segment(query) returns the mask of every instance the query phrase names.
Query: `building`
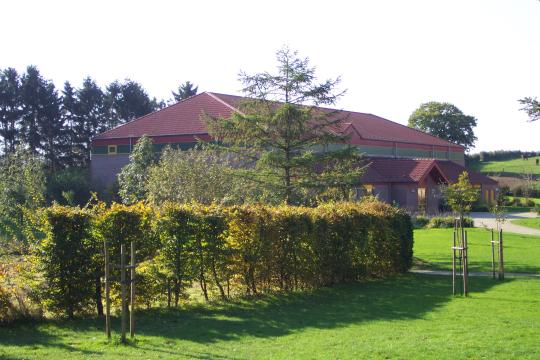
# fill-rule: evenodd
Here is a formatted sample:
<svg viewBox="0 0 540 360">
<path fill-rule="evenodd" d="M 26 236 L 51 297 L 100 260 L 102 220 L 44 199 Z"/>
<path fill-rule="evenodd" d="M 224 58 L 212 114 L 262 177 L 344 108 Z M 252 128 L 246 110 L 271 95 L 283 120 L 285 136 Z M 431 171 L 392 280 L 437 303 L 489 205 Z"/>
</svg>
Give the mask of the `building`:
<svg viewBox="0 0 540 360">
<path fill-rule="evenodd" d="M 467 170 L 464 166 L 464 147 L 371 114 L 346 111 L 339 111 L 345 118 L 342 131 L 349 135 L 349 143 L 355 146 L 369 158 L 371 165 L 362 180 L 366 191 L 389 203 L 395 203 L 411 211 L 425 211 L 432 213 L 438 212 L 440 201 L 440 184 L 453 183 L 461 172 L 468 171 L 470 176 L 471 182 L 481 190 L 483 202 L 492 202 L 495 198 L 497 183 L 488 177 Z M 92 141 L 91 173 L 93 183 L 98 187 L 106 187 L 111 185 L 120 171 L 129 161 L 129 155 L 134 145 L 141 136 L 148 135 L 153 139 L 155 150 L 159 151 L 168 145 L 184 149 L 192 148 L 199 140 L 208 141 L 212 140 L 206 129 L 202 115 L 206 114 L 216 117 L 226 117 L 236 110 L 243 97 L 205 92 L 139 118 L 98 135 Z"/>
</svg>

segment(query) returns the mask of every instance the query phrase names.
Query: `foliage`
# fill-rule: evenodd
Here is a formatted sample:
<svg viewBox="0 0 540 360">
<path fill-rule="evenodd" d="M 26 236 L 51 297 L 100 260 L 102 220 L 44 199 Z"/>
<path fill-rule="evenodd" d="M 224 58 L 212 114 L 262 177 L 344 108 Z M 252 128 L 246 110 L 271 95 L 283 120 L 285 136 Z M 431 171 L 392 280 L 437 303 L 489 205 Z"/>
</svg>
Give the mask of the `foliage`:
<svg viewBox="0 0 540 360">
<path fill-rule="evenodd" d="M 412 222 L 415 229 L 419 228 L 423 228 L 429 223 L 430 219 L 427 217 L 423 215 L 417 215 L 412 218 Z"/>
<path fill-rule="evenodd" d="M 131 241 L 135 246 L 135 256 L 137 263 L 152 260 L 156 254 L 158 247 L 158 240 L 153 229 L 154 214 L 153 209 L 142 203 L 128 205 L 113 203 L 108 209 L 103 203 L 99 203 L 93 210 L 94 214 L 92 232 L 102 250 L 105 242 L 108 249 L 109 261 L 113 264 L 119 265 L 121 252 L 121 245 L 125 245 L 126 261 L 129 262 Z M 110 271 L 112 278 L 116 280 L 112 288 L 111 296 L 116 303 L 120 301 L 120 290 L 118 282 L 120 275 L 118 268 L 113 266 Z M 139 278 L 139 297 L 148 298 L 154 291 L 152 284 L 148 284 L 149 276 Z M 99 265 L 95 271 L 95 275 L 98 279 L 104 275 L 104 263 L 103 252 L 95 253 Z M 152 265 L 146 263 L 145 267 Z"/>
<path fill-rule="evenodd" d="M 472 163 L 482 162 L 489 161 L 501 161 L 519 159 L 526 159 L 540 155 L 540 152 L 531 151 L 511 150 L 497 150 L 495 151 L 482 151 L 478 153 L 466 155 L 466 160 Z"/>
<path fill-rule="evenodd" d="M 21 104 L 21 89 L 20 76 L 14 68 L 9 68 L 4 70 L 0 70 L 0 137 L 3 141 L 3 153 L 7 154 L 15 151 L 15 147 L 17 142 L 17 123 L 22 113 Z"/>
<path fill-rule="evenodd" d="M 122 82 L 114 81 L 102 90 L 90 76 L 83 80 L 81 87 L 76 88 L 66 81 L 60 94 L 52 81 L 46 80 L 36 66 L 28 66 L 25 73 L 19 74 L 14 68 L 0 69 L 0 154 L 13 153 L 17 144 L 24 142 L 31 152 L 43 156 L 48 170 L 53 173 L 66 167 L 87 167 L 90 159 L 90 145 L 92 137 L 101 132 L 163 107 L 165 102 L 151 99 L 141 84 L 128 79 Z"/>
<path fill-rule="evenodd" d="M 124 82 L 115 81 L 107 86 L 104 100 L 108 111 L 107 122 L 107 128 L 110 129 L 156 110 L 161 106 L 156 99 L 151 99 L 142 85 L 127 78 Z"/>
<path fill-rule="evenodd" d="M 539 101 L 535 98 L 529 97 L 524 98 L 519 100 L 520 104 L 524 106 L 521 110 L 525 111 L 529 117 L 530 121 L 536 121 L 540 119 L 540 101 Z"/>
<path fill-rule="evenodd" d="M 121 243 L 125 245 L 127 251 L 132 240 L 136 245 L 136 260 L 140 265 L 137 286 L 138 299 L 149 307 L 156 302 L 166 299 L 168 304 L 178 304 L 187 294 L 187 287 L 196 283 L 207 300 L 215 296 L 225 299 L 238 294 L 253 294 L 277 290 L 289 291 L 315 288 L 375 276 L 384 276 L 407 271 L 412 263 L 412 225 L 409 217 L 405 212 L 369 198 L 361 204 L 346 203 L 325 205 L 317 208 L 282 206 L 277 207 L 250 205 L 228 207 L 166 203 L 158 212 L 143 203 L 132 205 L 113 204 L 109 209 L 102 203 L 95 204 L 93 208 L 65 207 L 58 205 L 43 210 L 40 226 L 45 236 L 33 253 L 37 259 L 36 278 L 42 273 L 43 281 L 38 281 L 35 293 L 48 309 L 56 313 L 64 312 L 70 317 L 88 310 L 90 305 L 95 305 L 99 315 L 102 311 L 101 286 L 100 279 L 103 275 L 103 242 L 107 243 L 111 263 L 118 263 Z M 119 290 L 116 282 L 111 289 L 113 302 L 119 302 Z M 110 275 L 118 279 L 118 268 L 113 268 Z"/>
<path fill-rule="evenodd" d="M 159 162 L 150 168 L 146 185 L 149 201 L 155 204 L 159 204 L 169 201 L 181 203 L 188 203 L 193 201 L 203 204 L 219 203 L 226 204 L 244 203 L 252 194 L 249 183 L 238 177 L 233 176 L 231 168 L 233 164 L 233 157 L 218 150 L 202 148 L 197 148 L 184 151 L 167 148 L 161 155 Z"/>
<path fill-rule="evenodd" d="M 25 219 L 23 215 L 23 210 L 28 208 L 31 212 L 43 205 L 44 201 L 45 187 L 45 179 L 43 162 L 36 156 L 32 154 L 22 146 L 18 146 L 15 151 L 0 159 L 0 172 L 2 175 L 0 178 L 0 233 L 6 234 L 7 236 L 15 238 L 22 242 L 24 239 L 23 233 L 25 225 Z"/>
<path fill-rule="evenodd" d="M 177 92 L 172 92 L 175 101 L 178 102 L 182 100 L 186 99 L 197 94 L 198 88 L 198 86 L 194 86 L 190 81 L 186 81 L 185 83 L 179 85 Z"/>
<path fill-rule="evenodd" d="M 447 216 L 449 217 L 433 217 L 431 218 L 426 226 L 428 228 L 454 228 L 455 226 L 455 218 L 451 216 Z M 467 217 L 463 219 L 463 227 L 470 228 L 474 227 L 474 224 L 472 219 Z"/>
<path fill-rule="evenodd" d="M 56 173 L 49 176 L 47 180 L 47 186 L 46 197 L 49 202 L 56 201 L 61 204 L 70 205 L 77 205 L 84 206 L 89 201 L 91 189 L 89 171 L 86 169 L 72 167 L 61 170 Z"/>
<path fill-rule="evenodd" d="M 152 139 L 147 136 L 142 136 L 137 142 L 130 155 L 130 161 L 122 170 L 118 175 L 119 190 L 119 194 L 125 204 L 131 204 L 145 199 L 147 194 L 146 185 L 149 174 L 149 170 L 156 160 L 156 156 L 154 152 Z"/>
<path fill-rule="evenodd" d="M 458 176 L 458 181 L 449 185 L 443 189 L 443 192 L 448 204 L 454 212 L 456 212 L 462 220 L 464 214 L 470 212 L 473 204 L 479 199 L 479 191 L 473 187 L 469 180 L 468 173 L 464 172 Z"/>
<path fill-rule="evenodd" d="M 466 115 L 454 105 L 449 103 L 431 102 L 423 104 L 410 115 L 408 124 L 409 126 L 454 143 L 464 146 L 467 150 L 473 147 L 476 137 L 473 129 L 477 124 L 477 120 L 472 116 Z"/>
<path fill-rule="evenodd" d="M 74 207 L 65 207 L 56 205 L 43 210 L 42 227 L 45 237 L 36 248 L 34 254 L 37 260 L 37 267 L 39 272 L 43 277 L 43 283 L 35 293 L 48 309 L 55 313 L 64 313 L 72 319 L 76 314 L 87 310 L 92 303 L 95 293 L 95 277 L 96 265 L 95 258 L 100 248 L 92 236 L 92 214 L 87 210 Z"/>
<path fill-rule="evenodd" d="M 357 186 L 363 170 L 360 156 L 355 148 L 344 143 L 347 137 L 334 129 L 342 129 L 344 117 L 335 111 L 321 109 L 312 105 L 327 104 L 334 104 L 341 94 L 335 91 L 339 78 L 318 83 L 315 74 L 315 69 L 309 66 L 308 59 L 301 59 L 296 52 L 283 48 L 277 52 L 278 65 L 276 75 L 266 72 L 253 75 L 241 73 L 240 79 L 244 85 L 244 93 L 251 99 L 239 104 L 240 112 L 235 112 L 228 118 L 214 118 L 207 115 L 207 125 L 211 134 L 225 145 L 227 150 L 241 156 L 241 166 L 236 170 L 237 174 L 258 184 L 269 192 L 273 193 L 288 204 L 306 203 L 318 193 L 331 189 L 338 189 L 345 198 L 349 195 L 347 190 Z"/>
</svg>

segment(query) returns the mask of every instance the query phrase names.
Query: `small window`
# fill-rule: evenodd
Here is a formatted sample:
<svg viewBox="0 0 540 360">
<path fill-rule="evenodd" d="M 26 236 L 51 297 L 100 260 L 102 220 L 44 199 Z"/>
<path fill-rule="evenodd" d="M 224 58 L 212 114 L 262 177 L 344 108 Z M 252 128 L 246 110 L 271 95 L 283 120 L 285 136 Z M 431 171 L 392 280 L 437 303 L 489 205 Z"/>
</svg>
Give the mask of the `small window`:
<svg viewBox="0 0 540 360">
<path fill-rule="evenodd" d="M 108 148 L 108 153 L 109 155 L 113 154 L 117 154 L 117 145 L 109 145 Z"/>
</svg>

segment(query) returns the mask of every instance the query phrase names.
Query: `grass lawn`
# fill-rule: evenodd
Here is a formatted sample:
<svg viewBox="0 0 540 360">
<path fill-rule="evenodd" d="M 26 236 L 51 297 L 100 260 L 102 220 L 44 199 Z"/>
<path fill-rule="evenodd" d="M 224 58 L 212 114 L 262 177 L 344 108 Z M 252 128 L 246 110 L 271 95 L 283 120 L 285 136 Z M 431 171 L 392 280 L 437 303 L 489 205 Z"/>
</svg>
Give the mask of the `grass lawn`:
<svg viewBox="0 0 540 360">
<path fill-rule="evenodd" d="M 528 219 L 523 219 L 513 220 L 512 223 L 519 225 L 525 226 L 537 229 L 540 229 L 540 218 L 530 218 Z"/>
<path fill-rule="evenodd" d="M 176 310 L 152 310 L 139 313 L 137 341 L 127 346 L 105 343 L 102 331 L 103 321 L 95 319 L 68 321 L 50 321 L 39 324 L 0 328 L 0 359 L 67 359 L 97 358 L 124 359 L 131 358 L 154 359 L 204 358 L 229 359 L 275 358 L 280 359 L 303 358 L 338 358 L 347 359 L 370 358 L 412 358 L 465 359 L 475 358 L 536 359 L 540 357 L 540 281 L 536 279 L 509 279 L 501 283 L 488 278 L 470 278 L 471 296 L 467 299 L 451 296 L 451 282 L 449 277 L 418 275 L 410 274 L 390 279 L 343 285 L 316 291 L 312 293 L 266 296 L 256 300 L 186 307 Z M 117 320 L 113 327 L 119 328 Z"/>
<path fill-rule="evenodd" d="M 453 229 L 417 229 L 414 233 L 414 256 L 422 262 L 425 263 L 424 267 L 451 270 L 452 252 L 451 254 L 452 238 Z M 504 233 L 504 248 L 505 270 L 509 272 L 533 272 L 540 273 L 540 237 L 509 233 Z M 470 271 L 491 271 L 491 237 L 490 233 L 482 228 L 475 228 L 473 229 L 468 229 L 469 255 L 469 267 Z"/>
<path fill-rule="evenodd" d="M 481 162 L 475 163 L 470 166 L 472 170 L 481 172 L 486 173 L 497 173 L 510 174 L 515 176 L 519 176 L 523 174 L 530 173 L 534 175 L 540 175 L 540 165 L 536 167 L 536 159 L 540 159 L 540 157 L 533 157 L 526 160 L 520 159 L 516 159 L 504 161 L 493 161 Z"/>
</svg>

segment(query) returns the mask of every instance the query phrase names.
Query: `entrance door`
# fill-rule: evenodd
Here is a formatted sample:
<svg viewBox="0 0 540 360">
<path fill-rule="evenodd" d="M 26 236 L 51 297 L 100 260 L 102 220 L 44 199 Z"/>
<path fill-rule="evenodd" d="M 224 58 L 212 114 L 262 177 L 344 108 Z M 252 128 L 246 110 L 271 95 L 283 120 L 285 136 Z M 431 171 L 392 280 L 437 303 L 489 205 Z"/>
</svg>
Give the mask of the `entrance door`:
<svg viewBox="0 0 540 360">
<path fill-rule="evenodd" d="M 425 187 L 419 187 L 418 190 L 418 212 L 423 213 L 425 213 L 427 208 L 427 204 L 426 189 Z"/>
</svg>

